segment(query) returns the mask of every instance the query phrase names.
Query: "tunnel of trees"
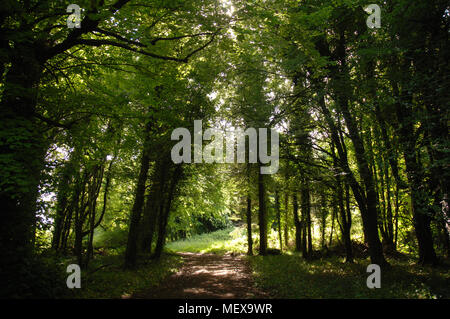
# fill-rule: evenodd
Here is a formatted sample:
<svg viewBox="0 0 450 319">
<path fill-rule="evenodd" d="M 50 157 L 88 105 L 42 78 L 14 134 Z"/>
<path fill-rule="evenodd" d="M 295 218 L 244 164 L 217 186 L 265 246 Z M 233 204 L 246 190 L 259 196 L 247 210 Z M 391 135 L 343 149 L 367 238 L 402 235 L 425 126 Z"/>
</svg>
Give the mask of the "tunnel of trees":
<svg viewBox="0 0 450 319">
<path fill-rule="evenodd" d="M 354 0 L 244 0 L 77 0 L 81 10 L 81 28 L 67 28 L 67 1 L 39 0 L 5 0 L 0 6 L 0 201 L 2 216 L 0 224 L 1 288 L 5 296 L 30 295 L 35 277 L 48 271 L 40 256 L 73 256 L 82 268 L 87 268 L 103 246 L 120 247 L 124 268 L 133 269 L 143 258 L 160 259 L 166 243 L 239 224 L 248 232 L 248 255 L 292 251 L 300 252 L 299 258 L 312 259 L 317 251 L 326 251 L 339 244 L 348 263 L 355 261 L 355 242 L 366 247 L 370 262 L 389 268 L 389 256 L 399 253 L 410 254 L 419 264 L 436 266 L 450 254 L 450 218 L 448 210 L 449 166 L 449 9 L 447 1 L 395 0 L 381 3 L 381 28 L 367 27 L 366 1 Z M 279 132 L 279 168 L 276 174 L 261 174 L 262 163 L 173 163 L 171 156 L 173 130 L 181 127 L 193 132 L 195 120 L 202 120 L 204 128 L 270 128 Z"/>
</svg>

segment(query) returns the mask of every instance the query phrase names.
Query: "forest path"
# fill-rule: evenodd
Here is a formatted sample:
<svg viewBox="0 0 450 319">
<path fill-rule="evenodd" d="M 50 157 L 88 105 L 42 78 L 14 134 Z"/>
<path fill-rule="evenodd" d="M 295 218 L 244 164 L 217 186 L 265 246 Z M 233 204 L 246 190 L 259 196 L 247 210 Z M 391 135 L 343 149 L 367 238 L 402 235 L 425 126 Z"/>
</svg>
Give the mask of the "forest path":
<svg viewBox="0 0 450 319">
<path fill-rule="evenodd" d="M 247 262 L 240 256 L 208 254 L 183 252 L 178 254 L 183 258 L 182 268 L 176 273 L 167 278 L 158 286 L 150 288 L 138 294 L 133 295 L 133 298 L 164 299 L 208 299 L 239 298 L 243 299 L 252 298 L 270 298 L 270 295 L 256 287 L 252 276 L 250 267 Z"/>
</svg>

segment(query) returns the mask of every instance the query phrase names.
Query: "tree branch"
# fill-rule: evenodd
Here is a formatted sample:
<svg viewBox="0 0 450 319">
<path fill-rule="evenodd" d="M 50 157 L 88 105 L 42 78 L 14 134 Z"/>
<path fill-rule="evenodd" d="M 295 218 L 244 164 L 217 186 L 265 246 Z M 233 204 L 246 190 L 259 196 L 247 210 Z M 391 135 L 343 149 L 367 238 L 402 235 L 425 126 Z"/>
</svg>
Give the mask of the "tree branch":
<svg viewBox="0 0 450 319">
<path fill-rule="evenodd" d="M 81 28 L 76 28 L 71 31 L 65 40 L 58 44 L 46 50 L 43 56 L 44 60 L 45 61 L 69 49 L 77 44 L 77 40 L 84 34 L 86 34 L 94 30 L 98 27 L 100 20 L 93 20 L 89 18 L 89 14 L 87 14 L 81 23 Z M 119 0 L 111 6 L 108 10 L 113 14 L 116 12 L 131 0 Z M 98 9 L 93 11 L 88 13 L 98 13 Z"/>
<path fill-rule="evenodd" d="M 150 42 L 153 46 L 154 45 L 159 41 L 168 41 L 177 40 L 185 38 L 189 38 L 201 36 L 206 35 L 210 35 L 214 36 L 214 33 L 208 32 L 202 32 L 204 33 L 199 33 L 191 35 L 185 35 L 173 37 L 166 37 L 168 38 L 159 37 L 154 39 Z"/>
<path fill-rule="evenodd" d="M 85 45 L 99 47 L 97 46 L 110 45 L 116 47 L 122 48 L 127 50 L 130 51 L 156 58 L 164 60 L 169 60 L 179 62 L 187 62 L 186 59 L 176 58 L 177 57 L 164 56 L 145 51 L 138 49 L 132 47 L 126 44 L 110 40 L 88 39 L 80 39 L 76 41 L 76 44 L 80 44 Z"/>
<path fill-rule="evenodd" d="M 111 36 L 119 40 L 127 43 L 131 45 L 134 45 L 142 47 L 146 47 L 145 45 L 137 41 L 130 40 L 120 35 L 110 31 L 101 29 L 99 28 L 95 28 L 94 31 L 96 31 L 104 35 Z"/>
<path fill-rule="evenodd" d="M 221 29 L 219 29 L 214 33 L 212 33 L 211 39 L 203 45 L 194 50 L 188 54 L 183 58 L 167 56 L 160 55 L 133 47 L 127 44 L 111 40 L 103 39 L 78 39 L 75 44 L 79 44 L 91 46 L 96 46 L 109 45 L 125 49 L 134 52 L 148 56 L 159 59 L 178 62 L 187 63 L 189 59 L 195 54 L 200 51 L 204 49 L 213 42 L 215 38 Z M 140 44 L 141 48 L 144 45 Z M 198 34 L 199 37 L 202 34 Z M 190 36 L 195 36 L 194 34 Z M 186 35 L 182 37 L 187 37 Z M 175 40 L 175 36 L 173 39 Z"/>
</svg>

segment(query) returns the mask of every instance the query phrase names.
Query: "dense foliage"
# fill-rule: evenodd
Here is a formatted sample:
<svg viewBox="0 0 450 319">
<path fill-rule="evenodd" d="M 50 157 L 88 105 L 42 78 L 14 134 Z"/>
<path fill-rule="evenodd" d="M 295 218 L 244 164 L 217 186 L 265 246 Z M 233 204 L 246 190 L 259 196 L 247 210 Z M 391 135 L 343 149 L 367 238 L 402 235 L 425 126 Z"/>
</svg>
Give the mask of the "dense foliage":
<svg viewBox="0 0 450 319">
<path fill-rule="evenodd" d="M 180 1 L 78 0 L 81 11 L 81 28 L 67 28 L 66 2 L 50 0 L 5 0 L 0 8 L 0 200 L 2 207 L 0 242 L 2 297 L 60 296 L 58 277 L 69 259 L 88 270 L 110 253 L 130 271 L 136 268 L 141 260 L 160 259 L 166 243 L 233 226 L 245 226 L 247 239 L 240 244 L 249 255 L 299 251 L 306 261 L 292 261 L 292 267 L 318 267 L 312 260 L 334 249 L 341 252 L 349 264 L 359 257 L 355 247 L 364 247 L 371 263 L 389 267 L 391 256 L 408 255 L 423 265 L 443 265 L 450 254 L 449 171 L 449 9 L 447 1 L 394 0 L 381 4 L 381 28 L 367 27 L 366 1 L 354 0 L 184 0 Z M 260 169 L 265 163 L 174 163 L 171 158 L 173 129 L 186 128 L 193 134 L 195 120 L 203 120 L 203 129 L 215 127 L 227 132 L 240 128 L 272 128 L 280 133 L 280 161 L 278 173 L 264 176 Z M 259 267 L 274 267 L 262 262 Z"/>
</svg>

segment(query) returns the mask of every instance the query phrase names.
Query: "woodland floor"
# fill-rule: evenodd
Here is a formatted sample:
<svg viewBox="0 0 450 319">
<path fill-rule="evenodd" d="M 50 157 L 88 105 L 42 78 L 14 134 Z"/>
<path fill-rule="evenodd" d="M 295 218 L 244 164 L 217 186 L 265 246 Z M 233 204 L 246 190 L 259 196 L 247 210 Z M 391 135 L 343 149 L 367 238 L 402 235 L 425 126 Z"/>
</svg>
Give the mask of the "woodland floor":
<svg viewBox="0 0 450 319">
<path fill-rule="evenodd" d="M 367 265 L 371 263 L 366 253 L 357 242 L 354 246 L 355 263 L 344 263 L 341 246 L 331 248 L 328 256 L 317 256 L 307 261 L 298 253 L 287 250 L 281 255 L 257 256 L 246 256 L 246 236 L 244 227 L 231 228 L 194 236 L 186 239 L 168 243 L 164 254 L 157 260 L 142 257 L 137 269 L 123 269 L 123 252 L 119 250 L 106 251 L 93 260 L 89 270 L 83 278 L 82 288 L 72 292 L 68 297 L 84 298 L 161 299 L 267 299 L 342 299 L 373 299 L 446 299 L 450 298 L 450 270 L 448 261 L 438 267 L 418 266 L 416 257 L 399 253 L 388 258 L 392 268 L 382 273 L 381 289 L 368 289 L 367 284 Z M 72 261 L 65 261 L 61 264 L 66 264 Z M 276 243 L 271 246 L 276 247 Z"/>
<path fill-rule="evenodd" d="M 173 299 L 210 299 L 233 298 L 247 299 L 248 298 L 270 298 L 269 294 L 256 287 L 252 275 L 250 267 L 247 261 L 238 255 L 236 256 L 231 254 L 221 255 L 206 253 L 198 253 L 184 252 L 179 254 L 183 260 L 183 264 L 179 271 L 175 273 L 166 279 L 159 285 L 133 295 L 132 298 Z"/>
</svg>

